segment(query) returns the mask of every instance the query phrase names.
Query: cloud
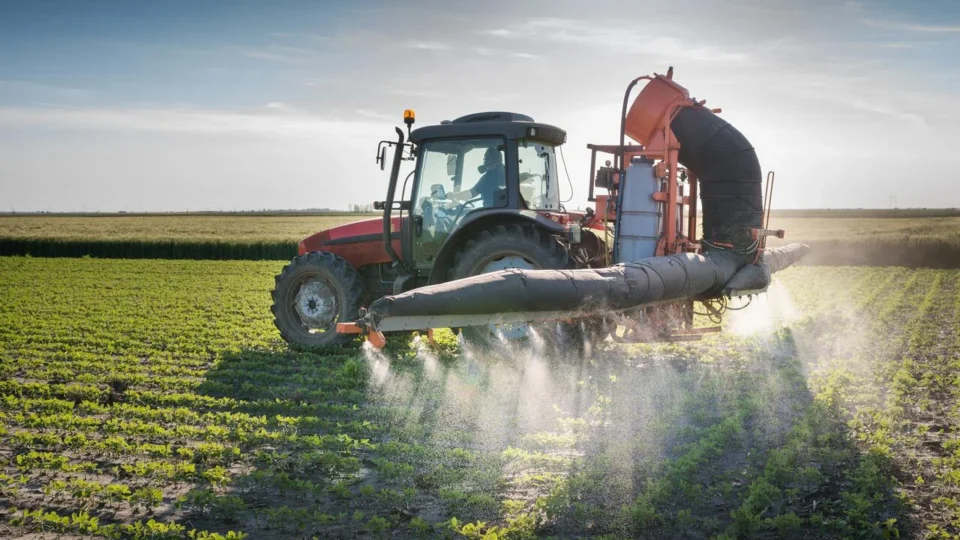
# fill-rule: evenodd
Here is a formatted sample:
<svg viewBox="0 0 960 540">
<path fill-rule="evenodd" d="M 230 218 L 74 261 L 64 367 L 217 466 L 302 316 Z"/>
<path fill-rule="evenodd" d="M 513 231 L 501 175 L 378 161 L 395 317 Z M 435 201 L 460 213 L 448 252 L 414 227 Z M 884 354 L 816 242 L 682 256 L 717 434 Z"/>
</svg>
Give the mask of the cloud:
<svg viewBox="0 0 960 540">
<path fill-rule="evenodd" d="M 438 91 L 423 90 L 402 88 L 390 88 L 384 91 L 384 94 L 392 96 L 397 96 L 405 98 L 412 98 L 435 99 L 444 97 L 448 94 Z"/>
<path fill-rule="evenodd" d="M 408 48 L 412 48 L 420 50 L 433 50 L 431 51 L 448 50 L 452 48 L 447 44 L 442 42 L 432 41 L 418 41 L 416 42 L 410 42 L 405 45 Z"/>
<path fill-rule="evenodd" d="M 289 64 L 295 64 L 304 63 L 314 59 L 316 56 L 314 51 L 307 49 L 294 47 L 271 45 L 272 46 L 254 48 L 246 47 L 235 47 L 226 49 L 226 51 L 252 59 L 268 61 Z"/>
<path fill-rule="evenodd" d="M 271 38 L 297 40 L 308 40 L 322 42 L 332 42 L 337 41 L 338 38 L 333 36 L 310 33 L 296 32 L 272 32 L 268 34 Z"/>
<path fill-rule="evenodd" d="M 48 98 L 61 99 L 83 99 L 91 96 L 95 93 L 88 89 L 36 82 L 32 81 L 18 80 L 0 79 L 0 92 L 8 91 L 13 92 L 22 92 L 43 99 Z"/>
<path fill-rule="evenodd" d="M 866 18 L 861 20 L 866 25 L 878 28 L 900 31 L 924 33 L 960 33 L 960 25 L 933 25 L 884 20 Z"/>
<path fill-rule="evenodd" d="M 478 32 L 483 35 L 488 35 L 498 37 L 514 37 L 518 36 L 518 33 L 512 30 L 507 29 L 503 28 L 494 29 L 486 30 Z"/>
<path fill-rule="evenodd" d="M 651 35 L 647 26 L 635 29 L 626 27 L 613 27 L 609 25 L 588 21 L 559 18 L 535 18 L 518 25 L 517 30 L 486 30 L 485 34 L 502 38 L 522 38 L 540 41 L 550 41 L 590 46 L 606 49 L 617 54 L 643 54 L 668 59 L 672 62 L 687 61 L 707 61 L 717 63 L 740 63 L 748 59 L 748 53 L 727 50 L 716 45 L 697 43 L 689 40 L 666 36 Z"/>
<path fill-rule="evenodd" d="M 164 132 L 202 134 L 244 135 L 309 138 L 333 135 L 340 137 L 370 137 L 382 130 L 382 124 L 358 119 L 334 119 L 306 113 L 291 114 L 289 109 L 283 110 L 283 114 L 274 113 L 280 108 L 268 105 L 270 112 L 221 111 L 217 110 L 178 108 L 147 108 L 125 109 L 0 107 L 0 128 L 35 128 L 84 130 Z"/>
<path fill-rule="evenodd" d="M 917 44 L 913 43 L 905 42 L 886 42 L 882 43 L 876 43 L 871 45 L 875 48 L 884 49 L 910 49 L 915 48 Z"/>
<path fill-rule="evenodd" d="M 396 115 L 391 116 L 383 113 L 367 109 L 355 109 L 356 114 L 369 118 L 380 120 L 387 122 L 396 122 L 398 119 Z"/>
<path fill-rule="evenodd" d="M 919 127 L 927 127 L 927 122 L 923 115 L 904 110 L 886 106 L 882 103 L 875 102 L 868 102 L 855 98 L 849 100 L 850 106 L 857 110 L 864 111 L 875 114 L 888 117 Z"/>
<path fill-rule="evenodd" d="M 470 49 L 477 54 L 483 56 L 494 56 L 509 57 L 523 59 L 533 59 L 540 58 L 540 56 L 535 54 L 523 52 L 512 52 L 485 46 L 475 46 Z"/>
<path fill-rule="evenodd" d="M 338 75 L 327 75 L 329 76 L 313 77 L 300 83 L 302 86 L 310 88 L 319 87 L 324 87 L 350 82 L 350 80 L 346 77 Z"/>
</svg>

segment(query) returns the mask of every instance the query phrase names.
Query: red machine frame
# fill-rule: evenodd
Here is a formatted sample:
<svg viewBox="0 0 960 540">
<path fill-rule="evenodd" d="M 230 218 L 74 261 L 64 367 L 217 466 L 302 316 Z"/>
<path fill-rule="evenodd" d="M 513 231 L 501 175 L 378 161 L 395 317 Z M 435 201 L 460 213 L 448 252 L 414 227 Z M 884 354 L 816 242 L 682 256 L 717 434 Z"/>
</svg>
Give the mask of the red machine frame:
<svg viewBox="0 0 960 540">
<path fill-rule="evenodd" d="M 628 88 L 627 93 L 637 83 L 644 80 L 648 81 L 628 113 L 626 109 L 627 95 L 624 101 L 624 114 L 620 145 L 586 145 L 591 151 L 591 168 L 588 200 L 595 203 L 595 218 L 586 226 L 607 229 L 606 223 L 615 219 L 617 211 L 616 203 L 621 173 L 633 157 L 640 156 L 657 161 L 654 166 L 654 174 L 661 182 L 660 191 L 654 193 L 653 198 L 663 204 L 659 238 L 654 255 L 661 256 L 688 252 L 699 253 L 702 248 L 697 239 L 698 186 L 695 174 L 679 166 L 679 153 L 681 146 L 670 127 L 673 118 L 683 107 L 702 106 L 705 102 L 691 99 L 687 90 L 673 81 L 673 70 L 671 66 L 666 75 L 655 74 L 636 78 Z M 631 317 L 624 317 L 616 322 L 625 328 L 624 336 L 614 336 L 623 341 L 687 341 L 700 339 L 703 334 L 721 331 L 721 327 L 694 328 L 694 299 L 643 308 L 644 322 Z M 616 158 L 613 185 L 606 196 L 594 194 L 597 152 L 612 154 Z M 623 145 L 623 138 L 627 132 L 641 145 Z M 713 113 L 720 113 L 721 109 L 713 109 Z"/>
</svg>

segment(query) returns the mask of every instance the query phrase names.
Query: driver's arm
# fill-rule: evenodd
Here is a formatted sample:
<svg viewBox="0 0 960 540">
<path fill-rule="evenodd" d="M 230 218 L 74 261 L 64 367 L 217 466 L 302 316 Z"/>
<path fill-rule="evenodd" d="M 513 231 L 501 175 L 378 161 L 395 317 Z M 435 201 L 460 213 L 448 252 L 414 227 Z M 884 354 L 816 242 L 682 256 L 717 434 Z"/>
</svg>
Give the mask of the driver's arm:
<svg viewBox="0 0 960 540">
<path fill-rule="evenodd" d="M 458 201 L 465 201 L 478 196 L 484 191 L 485 185 L 490 183 L 490 175 L 486 173 L 480 177 L 480 178 L 472 188 L 458 192 L 453 193 L 449 195 L 450 199 Z"/>
<path fill-rule="evenodd" d="M 471 189 L 451 194 L 450 198 L 458 201 L 462 201 L 477 197 L 485 193 L 491 193 L 496 190 L 498 185 L 501 181 L 502 173 L 489 170 L 482 175 Z"/>
<path fill-rule="evenodd" d="M 449 199 L 457 201 L 463 201 L 468 200 L 478 195 L 476 187 L 458 192 L 452 192 L 447 195 Z"/>
</svg>

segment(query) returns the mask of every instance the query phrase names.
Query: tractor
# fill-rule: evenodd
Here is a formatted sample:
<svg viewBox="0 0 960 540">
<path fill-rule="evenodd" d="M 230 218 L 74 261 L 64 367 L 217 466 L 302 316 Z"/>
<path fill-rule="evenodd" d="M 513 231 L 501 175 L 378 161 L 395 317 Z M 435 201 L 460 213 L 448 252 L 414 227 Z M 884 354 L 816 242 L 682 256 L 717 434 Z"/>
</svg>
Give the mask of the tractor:
<svg viewBox="0 0 960 540">
<path fill-rule="evenodd" d="M 361 307 L 386 294 L 398 294 L 414 288 L 508 268 L 553 269 L 589 266 L 603 259 L 603 230 L 583 226 L 593 213 L 566 212 L 561 201 L 557 148 L 565 142 L 566 131 L 551 125 L 536 122 L 530 116 L 506 112 L 478 113 L 409 131 L 415 119 L 413 110 L 403 113 L 408 134 L 396 127 L 397 140 L 379 142 L 376 161 L 384 168 L 387 148 L 394 148 L 386 199 L 373 204 L 384 216 L 343 225 L 316 233 L 298 243 L 299 255 L 276 276 L 272 310 L 276 325 L 285 341 L 308 346 L 346 343 L 355 336 L 336 333 L 337 323 L 355 320 Z M 483 341 L 491 332 L 517 339 L 527 331 L 524 325 L 503 325 L 499 327 L 466 327 L 467 338 Z M 399 185 L 399 170 L 404 160 L 416 161 L 416 168 Z"/>
<path fill-rule="evenodd" d="M 755 149 L 739 131 L 674 81 L 672 67 L 666 74 L 637 77 L 626 87 L 617 145 L 586 145 L 591 152 L 588 200 L 595 205 L 582 212 L 564 209 L 561 198 L 557 157 L 567 132 L 521 114 L 505 112 L 476 113 L 413 130 L 414 112 L 404 111 L 405 132 L 397 126 L 395 140 L 380 141 L 375 159 L 384 170 L 389 147 L 394 150 L 386 199 L 375 203 L 383 217 L 349 224 L 316 233 L 299 243 L 299 255 L 276 277 L 272 311 L 283 339 L 306 346 L 347 343 L 359 332 L 382 347 L 384 332 L 460 328 L 465 338 L 482 345 L 498 341 L 524 340 L 534 334 L 560 339 L 559 347 L 610 338 L 619 341 L 687 341 L 718 330 L 729 300 L 765 292 L 772 274 L 794 263 L 810 249 L 801 244 L 766 250 L 767 236 L 784 237 L 784 231 L 768 229 L 774 174 L 763 177 Z M 415 161 L 414 170 L 399 184 L 399 170 L 404 160 Z M 694 325 L 695 314 L 705 315 L 715 326 Z M 629 109 L 631 91 L 641 81 L 647 81 Z M 612 158 L 597 166 L 599 153 Z"/>
</svg>

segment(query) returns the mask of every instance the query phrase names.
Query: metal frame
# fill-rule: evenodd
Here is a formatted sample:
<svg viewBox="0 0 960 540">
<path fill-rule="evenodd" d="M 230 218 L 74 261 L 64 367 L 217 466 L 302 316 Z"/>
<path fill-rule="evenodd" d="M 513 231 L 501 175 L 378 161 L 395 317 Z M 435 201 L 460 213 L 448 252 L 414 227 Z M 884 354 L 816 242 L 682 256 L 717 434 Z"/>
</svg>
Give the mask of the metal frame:
<svg viewBox="0 0 960 540">
<path fill-rule="evenodd" d="M 617 213 L 616 203 L 620 182 L 625 176 L 626 168 L 634 156 L 642 156 L 655 161 L 654 171 L 661 184 L 661 189 L 652 196 L 662 204 L 661 233 L 654 256 L 670 255 L 687 252 L 698 253 L 702 250 L 697 238 L 698 185 L 696 175 L 679 166 L 679 153 L 681 146 L 669 125 L 683 107 L 702 106 L 705 102 L 692 100 L 684 88 L 672 82 L 673 67 L 664 75 L 641 76 L 630 82 L 625 93 L 620 128 L 620 145 L 586 145 L 591 154 L 588 200 L 595 203 L 594 228 L 602 223 L 606 231 L 606 222 Z M 627 123 L 627 105 L 631 91 L 637 83 L 644 80 L 663 83 L 676 92 L 676 97 L 665 105 L 659 116 L 651 138 L 647 145 L 624 145 Z M 670 341 L 699 339 L 703 333 L 719 331 L 720 327 L 708 329 L 693 329 L 694 303 L 693 299 L 662 306 L 654 306 L 644 313 L 652 328 L 641 331 L 637 328 L 630 331 L 640 341 Z M 615 176 L 613 189 L 609 189 L 606 196 L 595 194 L 595 178 L 598 152 L 614 155 Z M 676 328 L 677 307 L 681 315 L 680 328 Z M 681 170 L 685 175 L 686 181 L 681 184 Z M 688 219 L 682 219 L 685 211 Z"/>
</svg>

